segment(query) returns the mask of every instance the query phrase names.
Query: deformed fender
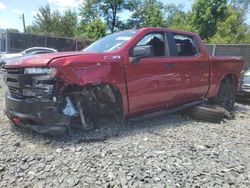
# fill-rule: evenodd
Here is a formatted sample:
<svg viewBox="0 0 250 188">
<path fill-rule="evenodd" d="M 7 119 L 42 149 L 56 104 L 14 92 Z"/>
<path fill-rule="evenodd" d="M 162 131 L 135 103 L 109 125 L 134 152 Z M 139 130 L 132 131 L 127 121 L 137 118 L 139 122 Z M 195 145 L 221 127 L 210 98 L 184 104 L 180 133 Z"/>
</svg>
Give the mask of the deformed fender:
<svg viewBox="0 0 250 188">
<path fill-rule="evenodd" d="M 74 70 L 73 70 L 78 79 L 79 86 L 80 85 L 92 84 L 101 83 L 108 83 L 109 81 L 108 79 L 110 75 L 112 70 L 110 65 L 108 64 L 104 65 L 106 64 L 98 65 L 99 64 L 91 66 L 82 68 L 74 68 Z"/>
<path fill-rule="evenodd" d="M 57 68 L 56 68 L 58 72 L 57 71 L 56 77 L 61 80 L 62 80 L 66 83 L 64 84 L 72 85 L 81 86 L 93 84 L 95 85 L 102 84 L 106 84 L 110 85 L 118 90 L 121 96 L 124 116 L 129 113 L 128 112 L 128 103 L 126 85 L 124 68 L 117 62 L 106 62 L 98 63 L 95 62 L 91 63 L 69 63 L 64 65 Z"/>
<path fill-rule="evenodd" d="M 111 66 L 109 65 L 101 65 L 95 64 L 97 65 L 92 65 L 85 67 L 74 67 L 66 66 L 68 67 L 57 68 L 58 71 L 56 77 L 59 78 L 68 84 L 75 84 L 80 86 L 88 84 L 99 83 L 107 82 L 107 77 L 111 72 Z"/>
</svg>

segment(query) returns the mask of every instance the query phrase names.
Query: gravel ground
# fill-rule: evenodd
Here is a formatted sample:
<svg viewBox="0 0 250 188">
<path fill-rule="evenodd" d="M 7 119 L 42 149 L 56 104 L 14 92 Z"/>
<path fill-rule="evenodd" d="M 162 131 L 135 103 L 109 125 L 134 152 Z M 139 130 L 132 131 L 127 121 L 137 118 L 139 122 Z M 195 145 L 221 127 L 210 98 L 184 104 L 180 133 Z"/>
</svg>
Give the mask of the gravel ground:
<svg viewBox="0 0 250 188">
<path fill-rule="evenodd" d="M 88 133 L 74 131 L 72 138 L 50 138 L 35 134 L 27 130 L 12 126 L 4 115 L 3 106 L 4 89 L 1 77 L 0 90 L 1 103 L 0 116 L 1 127 L 0 132 L 0 187 L 92 187 L 168 187 L 250 187 L 250 106 L 237 103 L 235 114 L 235 120 L 226 120 L 218 124 L 200 122 L 174 114 L 158 117 L 152 120 L 146 120 L 134 123 L 125 128 L 113 123 L 105 123 L 100 130 Z"/>
</svg>

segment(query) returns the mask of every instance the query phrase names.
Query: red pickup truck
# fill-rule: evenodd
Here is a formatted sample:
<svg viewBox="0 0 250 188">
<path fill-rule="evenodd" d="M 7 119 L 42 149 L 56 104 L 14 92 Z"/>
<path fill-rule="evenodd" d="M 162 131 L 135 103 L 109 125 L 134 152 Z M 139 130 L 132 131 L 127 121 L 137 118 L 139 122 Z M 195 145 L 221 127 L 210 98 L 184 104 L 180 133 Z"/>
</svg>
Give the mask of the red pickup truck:
<svg viewBox="0 0 250 188">
<path fill-rule="evenodd" d="M 136 115 L 152 112 L 162 109 L 172 111 L 204 102 L 204 100 L 218 104 L 229 110 L 234 108 L 235 96 L 240 80 L 240 76 L 244 62 L 241 58 L 231 57 L 209 57 L 200 37 L 193 33 L 175 30 L 159 28 L 142 28 L 135 30 L 128 30 L 109 35 L 97 41 L 82 51 L 76 52 L 45 54 L 22 58 L 9 62 L 5 65 L 6 73 L 4 77 L 8 90 L 6 97 L 6 113 L 10 120 L 16 124 L 28 127 L 37 132 L 44 133 L 53 132 L 64 132 L 74 124 L 80 124 L 83 129 L 91 129 L 98 118 L 104 115 L 113 116 L 123 120 Z"/>
</svg>

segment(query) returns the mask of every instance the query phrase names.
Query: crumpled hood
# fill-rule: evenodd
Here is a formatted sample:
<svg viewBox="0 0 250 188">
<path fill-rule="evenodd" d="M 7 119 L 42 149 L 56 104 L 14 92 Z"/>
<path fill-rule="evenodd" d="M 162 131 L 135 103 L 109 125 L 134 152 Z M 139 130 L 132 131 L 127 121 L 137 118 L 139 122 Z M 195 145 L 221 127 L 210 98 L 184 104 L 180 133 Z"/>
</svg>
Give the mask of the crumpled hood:
<svg viewBox="0 0 250 188">
<path fill-rule="evenodd" d="M 32 67 L 43 67 L 48 65 L 51 61 L 55 59 L 64 57 L 77 56 L 82 55 L 91 54 L 90 52 L 86 52 L 80 51 L 82 52 L 65 52 L 53 53 L 41 54 L 32 56 L 24 57 L 13 60 L 8 61 L 5 65 L 4 67 L 7 68 L 15 68 Z"/>
</svg>

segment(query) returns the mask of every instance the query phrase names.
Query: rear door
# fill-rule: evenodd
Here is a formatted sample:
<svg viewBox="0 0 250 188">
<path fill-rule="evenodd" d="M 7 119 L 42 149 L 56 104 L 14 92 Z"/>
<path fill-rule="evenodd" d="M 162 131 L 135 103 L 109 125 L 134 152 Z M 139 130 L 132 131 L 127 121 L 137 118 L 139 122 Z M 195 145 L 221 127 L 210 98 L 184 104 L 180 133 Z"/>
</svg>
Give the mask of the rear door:
<svg viewBox="0 0 250 188">
<path fill-rule="evenodd" d="M 172 89 L 175 91 L 175 98 L 174 105 L 182 104 L 186 102 L 197 100 L 204 98 L 209 88 L 209 62 L 207 54 L 200 53 L 202 51 L 199 47 L 198 43 L 199 43 L 198 39 L 191 35 L 178 33 L 172 33 L 168 32 L 167 37 L 169 42 L 170 50 L 170 56 L 167 63 L 172 65 L 172 72 L 175 78 L 175 88 Z"/>
</svg>

